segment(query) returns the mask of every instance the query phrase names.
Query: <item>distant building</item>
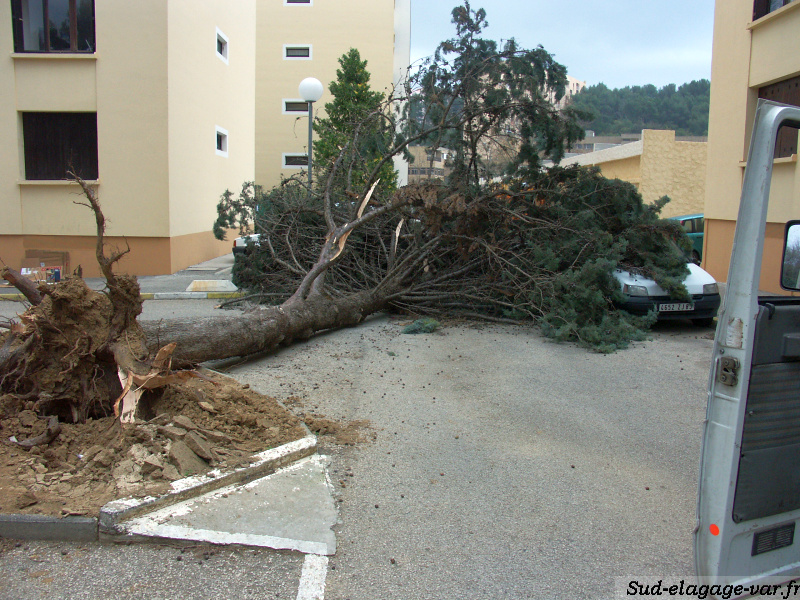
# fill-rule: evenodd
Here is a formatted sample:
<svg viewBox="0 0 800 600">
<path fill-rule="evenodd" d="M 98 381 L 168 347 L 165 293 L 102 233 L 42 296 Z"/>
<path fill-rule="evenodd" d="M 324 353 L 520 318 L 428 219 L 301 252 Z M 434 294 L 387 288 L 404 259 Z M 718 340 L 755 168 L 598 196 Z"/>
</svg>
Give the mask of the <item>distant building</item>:
<svg viewBox="0 0 800 600">
<path fill-rule="evenodd" d="M 675 132 L 670 130 L 644 130 L 638 135 L 641 139 L 561 160 L 561 166 L 573 165 L 598 166 L 605 177 L 627 181 L 635 185 L 646 202 L 651 203 L 666 195 L 671 199 L 662 212 L 663 217 L 676 216 L 702 212 L 704 203 L 707 144 L 703 141 L 682 141 L 675 137 Z"/>
<path fill-rule="evenodd" d="M 610 136 L 596 136 L 593 130 L 586 130 L 584 139 L 570 147 L 566 155 L 567 157 L 594 152 L 633 142 L 639 141 L 643 138 L 641 133 L 629 133 Z M 674 141 L 681 142 L 708 142 L 707 136 L 676 136 Z"/>
<path fill-rule="evenodd" d="M 429 147 L 422 145 L 416 145 L 408 147 L 408 149 L 414 160 L 409 164 L 408 183 L 418 183 L 433 179 L 443 179 L 450 175 L 452 170 L 451 163 L 452 151 L 448 149 L 442 148 L 432 152 Z"/>
<path fill-rule="evenodd" d="M 516 157 L 520 142 L 520 138 L 517 131 L 518 124 L 506 123 L 506 130 L 496 132 L 491 136 L 484 136 L 478 143 L 477 152 L 481 160 L 482 179 L 492 179 L 500 176 L 510 162 Z M 426 146 L 416 146 L 409 149 L 415 160 L 409 167 L 409 183 L 414 183 L 429 177 L 442 178 L 450 175 L 451 169 L 447 162 L 447 157 L 452 155 L 452 150 L 442 149 L 436 154 L 433 165 L 430 164 L 430 154 Z M 586 83 L 567 75 L 568 81 L 564 96 L 556 103 L 554 93 L 548 93 L 547 97 L 558 109 L 563 108 L 570 97 L 584 88 Z"/>
<path fill-rule="evenodd" d="M 556 103 L 554 94 L 549 94 L 551 102 L 553 102 L 559 109 L 564 108 L 571 97 L 581 91 L 586 86 L 586 82 L 577 79 L 571 76 L 567 75 L 567 83 L 564 96 Z"/>
<path fill-rule="evenodd" d="M 590 153 L 641 140 L 641 133 L 622 134 L 613 136 L 596 136 L 593 130 L 586 130 L 584 139 L 572 145 L 568 150 L 567 156 Z"/>
</svg>

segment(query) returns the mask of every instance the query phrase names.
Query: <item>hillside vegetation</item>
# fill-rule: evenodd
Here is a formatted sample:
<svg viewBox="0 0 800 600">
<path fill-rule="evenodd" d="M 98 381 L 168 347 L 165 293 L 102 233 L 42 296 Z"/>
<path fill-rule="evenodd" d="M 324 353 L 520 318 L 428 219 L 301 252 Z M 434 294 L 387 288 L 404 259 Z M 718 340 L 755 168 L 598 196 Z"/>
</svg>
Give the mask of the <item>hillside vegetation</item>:
<svg viewBox="0 0 800 600">
<path fill-rule="evenodd" d="M 615 135 L 625 133 L 639 133 L 643 129 L 672 129 L 680 136 L 707 136 L 710 86 L 709 80 L 703 79 L 684 84 L 676 88 L 675 84 L 670 84 L 659 89 L 652 85 L 638 86 L 610 89 L 603 83 L 587 87 L 573 97 L 571 105 L 575 109 L 591 113 L 595 118 L 581 122 L 586 129 L 593 130 L 596 135 Z"/>
</svg>

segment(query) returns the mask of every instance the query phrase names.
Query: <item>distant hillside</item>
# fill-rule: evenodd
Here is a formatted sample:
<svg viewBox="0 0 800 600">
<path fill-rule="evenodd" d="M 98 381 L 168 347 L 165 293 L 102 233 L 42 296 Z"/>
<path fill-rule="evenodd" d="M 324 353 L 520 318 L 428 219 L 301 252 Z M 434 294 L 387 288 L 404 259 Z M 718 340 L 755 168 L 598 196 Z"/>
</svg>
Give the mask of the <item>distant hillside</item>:
<svg viewBox="0 0 800 600">
<path fill-rule="evenodd" d="M 710 82 L 705 79 L 684 84 L 677 88 L 673 83 L 659 89 L 652 85 L 627 87 L 619 89 L 610 89 L 602 83 L 586 87 L 572 98 L 572 107 L 592 114 L 592 119 L 583 122 L 585 128 L 595 131 L 596 135 L 615 135 L 623 133 L 639 133 L 643 129 L 672 129 L 680 136 L 706 136 L 708 131 L 708 121 Z"/>
</svg>

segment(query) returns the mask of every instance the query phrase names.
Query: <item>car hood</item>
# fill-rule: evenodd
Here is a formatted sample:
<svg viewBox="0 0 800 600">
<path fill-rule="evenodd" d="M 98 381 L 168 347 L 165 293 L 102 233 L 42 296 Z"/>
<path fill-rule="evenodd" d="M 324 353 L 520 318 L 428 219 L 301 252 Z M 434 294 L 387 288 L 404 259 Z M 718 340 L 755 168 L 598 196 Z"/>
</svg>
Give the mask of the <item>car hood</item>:
<svg viewBox="0 0 800 600">
<path fill-rule="evenodd" d="M 669 294 L 660 287 L 654 280 L 622 270 L 618 269 L 613 272 L 614 277 L 622 284 L 643 286 L 647 289 L 650 296 L 668 296 Z M 710 274 L 694 263 L 687 263 L 690 273 L 683 282 L 686 287 L 689 294 L 694 295 L 703 294 L 703 286 L 709 284 L 716 283 L 716 281 Z"/>
</svg>

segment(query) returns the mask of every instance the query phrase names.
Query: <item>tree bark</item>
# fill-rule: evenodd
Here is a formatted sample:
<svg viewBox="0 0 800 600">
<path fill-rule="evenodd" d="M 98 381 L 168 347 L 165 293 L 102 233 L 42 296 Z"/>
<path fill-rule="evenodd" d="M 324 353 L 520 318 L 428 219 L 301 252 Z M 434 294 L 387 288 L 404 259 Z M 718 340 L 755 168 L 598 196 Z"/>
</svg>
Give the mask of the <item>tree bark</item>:
<svg viewBox="0 0 800 600">
<path fill-rule="evenodd" d="M 300 301 L 285 304 L 279 307 L 257 307 L 244 314 L 226 315 L 203 318 L 179 318 L 155 322 L 142 321 L 141 325 L 145 333 L 148 349 L 152 352 L 169 342 L 177 343 L 172 359 L 179 364 L 197 363 L 209 360 L 230 358 L 266 352 L 299 339 L 307 339 L 321 331 L 357 325 L 372 314 L 387 307 L 392 290 L 383 289 L 381 293 L 368 290 L 337 298 L 321 295 L 314 295 Z"/>
<path fill-rule="evenodd" d="M 17 271 L 8 267 L 4 267 L 0 272 L 0 276 L 18 289 L 32 305 L 36 306 L 41 303 L 42 296 L 34 282 L 24 277 Z"/>
</svg>

